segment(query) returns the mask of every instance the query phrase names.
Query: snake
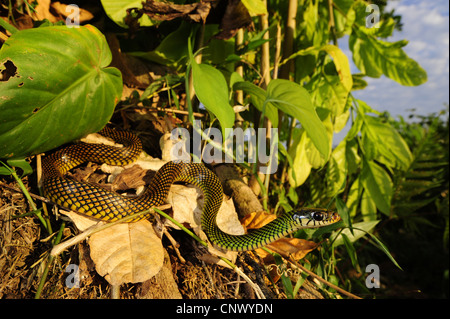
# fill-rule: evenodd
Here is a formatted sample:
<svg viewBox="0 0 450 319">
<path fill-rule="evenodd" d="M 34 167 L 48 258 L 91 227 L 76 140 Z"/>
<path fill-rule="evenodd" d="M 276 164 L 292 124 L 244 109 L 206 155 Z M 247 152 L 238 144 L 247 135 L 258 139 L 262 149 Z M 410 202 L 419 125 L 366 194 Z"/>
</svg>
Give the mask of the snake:
<svg viewBox="0 0 450 319">
<path fill-rule="evenodd" d="M 204 201 L 201 220 L 201 227 L 210 241 L 216 246 L 225 250 L 238 251 L 253 250 L 267 245 L 302 228 L 311 228 L 320 227 L 332 224 L 340 220 L 339 215 L 331 210 L 320 208 L 300 208 L 283 213 L 275 219 L 258 229 L 250 230 L 244 235 L 231 235 L 221 230 L 216 223 L 216 218 L 224 196 L 222 185 L 218 177 L 202 163 L 175 161 L 167 162 L 160 168 L 141 194 L 132 197 L 119 194 L 92 183 L 79 181 L 66 177 L 69 170 L 86 162 L 95 162 L 122 166 L 136 161 L 142 150 L 142 143 L 138 136 L 128 131 L 114 129 L 107 126 L 97 133 L 115 141 L 124 146 L 115 146 L 102 144 L 79 142 L 60 149 L 45 157 L 42 162 L 43 179 L 42 186 L 44 196 L 56 204 L 88 217 L 108 222 L 116 221 L 135 213 L 142 212 L 165 203 L 171 185 L 176 182 L 182 182 L 191 184 L 200 188 L 204 196 Z M 150 217 L 144 214 L 126 221 L 133 222 Z"/>
</svg>

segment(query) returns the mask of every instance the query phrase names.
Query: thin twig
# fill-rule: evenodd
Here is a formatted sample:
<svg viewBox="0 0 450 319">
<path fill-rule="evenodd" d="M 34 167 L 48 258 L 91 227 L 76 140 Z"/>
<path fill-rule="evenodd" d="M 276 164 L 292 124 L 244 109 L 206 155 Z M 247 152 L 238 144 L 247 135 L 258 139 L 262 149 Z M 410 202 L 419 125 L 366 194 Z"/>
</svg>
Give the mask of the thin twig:
<svg viewBox="0 0 450 319">
<path fill-rule="evenodd" d="M 313 272 L 307 269 L 301 265 L 299 264 L 291 257 L 289 260 L 297 267 L 301 270 L 305 272 L 309 275 L 326 285 L 334 289 L 342 294 L 354 299 L 362 299 L 362 298 L 351 293 L 333 284 L 328 281 L 317 275 Z"/>
<path fill-rule="evenodd" d="M 190 113 L 187 111 L 183 110 L 171 109 L 159 107 L 154 107 L 156 108 L 146 108 L 150 111 L 161 111 L 171 113 L 175 113 L 180 114 L 187 115 Z M 193 116 L 196 117 L 204 117 L 205 115 L 201 113 L 195 112 L 193 112 Z"/>
<path fill-rule="evenodd" d="M 236 266 L 234 269 L 238 275 L 242 277 L 251 287 L 255 292 L 258 299 L 266 299 L 266 298 L 262 291 L 260 287 L 253 282 L 240 268 Z"/>
</svg>

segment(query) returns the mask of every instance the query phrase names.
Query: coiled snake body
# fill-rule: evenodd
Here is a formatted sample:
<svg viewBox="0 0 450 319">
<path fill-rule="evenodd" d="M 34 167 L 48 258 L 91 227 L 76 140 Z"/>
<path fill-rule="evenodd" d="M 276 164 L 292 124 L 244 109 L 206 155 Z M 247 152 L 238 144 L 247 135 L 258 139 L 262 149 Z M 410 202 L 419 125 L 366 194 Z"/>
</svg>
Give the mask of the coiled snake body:
<svg viewBox="0 0 450 319">
<path fill-rule="evenodd" d="M 286 213 L 259 229 L 251 231 L 244 235 L 230 235 L 220 230 L 216 223 L 216 217 L 222 202 L 223 194 L 222 186 L 216 175 L 203 165 L 198 163 L 168 162 L 158 171 L 142 195 L 135 197 L 126 197 L 89 183 L 74 181 L 63 176 L 72 168 L 88 161 L 104 163 L 115 165 L 125 165 L 136 160 L 140 153 L 142 148 L 141 142 L 137 136 L 128 132 L 115 130 L 105 127 L 100 134 L 113 139 L 125 147 L 120 147 L 98 144 L 79 143 L 71 145 L 48 156 L 43 161 L 43 187 L 44 195 L 57 204 L 87 216 L 106 221 L 115 221 L 128 215 L 146 210 L 164 203 L 168 194 L 171 184 L 178 181 L 190 183 L 200 188 L 204 194 L 204 203 L 201 226 L 211 242 L 220 247 L 230 250 L 240 251 L 251 250 L 264 246 L 300 228 L 319 227 L 337 222 L 340 218 L 337 214 L 324 209 L 304 208 Z M 136 221 L 147 217 L 142 215 L 130 221 Z"/>
</svg>

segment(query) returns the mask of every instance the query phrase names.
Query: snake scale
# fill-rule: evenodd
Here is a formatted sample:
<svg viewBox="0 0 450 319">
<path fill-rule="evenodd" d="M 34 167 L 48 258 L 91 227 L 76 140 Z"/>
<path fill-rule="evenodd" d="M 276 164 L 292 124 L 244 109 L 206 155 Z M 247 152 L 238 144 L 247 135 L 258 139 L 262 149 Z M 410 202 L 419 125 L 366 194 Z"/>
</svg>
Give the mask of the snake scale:
<svg viewBox="0 0 450 319">
<path fill-rule="evenodd" d="M 192 184 L 200 188 L 204 195 L 204 203 L 201 223 L 202 229 L 212 243 L 224 249 L 237 251 L 252 250 L 266 245 L 301 228 L 319 227 L 331 224 L 340 220 L 339 215 L 326 209 L 314 208 L 303 208 L 284 213 L 276 219 L 257 230 L 253 230 L 244 235 L 231 235 L 220 230 L 216 223 L 216 217 L 223 200 L 223 193 L 222 186 L 216 175 L 202 164 L 198 163 L 168 162 L 161 167 L 143 193 L 135 197 L 127 197 L 86 182 L 75 181 L 64 176 L 69 170 L 85 162 L 89 161 L 114 165 L 125 165 L 136 160 L 142 149 L 141 141 L 137 136 L 127 131 L 117 130 L 106 127 L 99 132 L 103 136 L 111 138 L 125 147 L 121 147 L 99 144 L 82 143 L 73 144 L 45 157 L 43 161 L 43 191 L 45 196 L 59 205 L 93 218 L 105 221 L 115 221 L 131 214 L 143 211 L 165 203 L 170 186 L 176 182 L 184 182 Z M 130 221 L 136 221 L 148 216 L 142 215 Z"/>
</svg>

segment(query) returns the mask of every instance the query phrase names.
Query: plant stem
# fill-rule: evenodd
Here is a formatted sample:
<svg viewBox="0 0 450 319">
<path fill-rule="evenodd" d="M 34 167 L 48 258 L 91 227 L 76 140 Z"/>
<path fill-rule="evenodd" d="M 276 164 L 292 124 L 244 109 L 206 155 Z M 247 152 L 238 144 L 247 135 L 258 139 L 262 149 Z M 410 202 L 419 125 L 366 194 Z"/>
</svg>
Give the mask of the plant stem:
<svg viewBox="0 0 450 319">
<path fill-rule="evenodd" d="M 56 255 L 54 255 L 50 254 L 49 256 L 42 275 L 35 295 L 35 299 L 40 299 L 41 294 L 47 278 L 50 267 L 55 259 Z M 62 222 L 58 233 L 53 242 L 53 245 L 58 245 L 62 237 L 63 231 L 65 227 L 65 222 Z"/>
<path fill-rule="evenodd" d="M 282 60 L 286 60 L 290 56 L 293 54 L 294 46 L 294 40 L 296 29 L 296 19 L 298 4 L 297 0 L 289 0 L 288 11 L 286 19 L 285 33 Z M 290 74 L 294 66 L 294 61 L 295 60 L 291 59 L 281 66 L 280 71 L 280 78 L 289 80 Z M 296 123 L 296 119 L 292 118 L 291 126 L 290 126 L 287 139 L 286 150 L 289 151 L 291 143 L 293 129 Z M 287 169 L 287 165 L 286 161 L 281 163 L 281 175 L 280 177 L 281 181 L 280 185 L 283 186 L 285 180 L 285 176 Z M 279 123 L 278 127 L 282 128 L 282 121 L 285 114 L 280 110 L 278 109 Z"/>
<path fill-rule="evenodd" d="M 298 0 L 289 0 L 288 11 L 286 19 L 285 33 L 284 36 L 283 56 L 283 60 L 286 59 L 293 54 L 294 42 L 294 38 L 296 30 L 296 19 L 298 4 Z M 293 67 L 293 60 L 291 59 L 280 68 L 280 78 L 285 79 L 289 79 L 289 75 Z"/>
<path fill-rule="evenodd" d="M 337 38 L 335 30 L 335 24 L 333 6 L 333 0 L 328 0 L 329 19 L 329 23 L 330 33 L 332 38 L 333 44 L 337 46 Z"/>
</svg>

